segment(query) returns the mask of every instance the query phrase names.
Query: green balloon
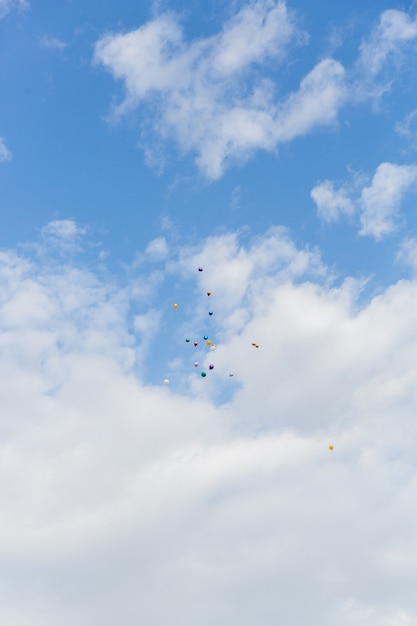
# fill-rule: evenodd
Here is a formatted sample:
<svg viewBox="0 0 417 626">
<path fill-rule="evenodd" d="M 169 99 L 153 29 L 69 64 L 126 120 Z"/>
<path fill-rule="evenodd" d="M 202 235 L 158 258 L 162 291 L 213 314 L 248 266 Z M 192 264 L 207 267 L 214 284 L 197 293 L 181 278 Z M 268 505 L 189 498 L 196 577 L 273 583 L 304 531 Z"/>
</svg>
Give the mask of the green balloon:
<svg viewBox="0 0 417 626">
<path fill-rule="evenodd" d="M 203 377 L 207 377 L 205 376 L 207 375 L 205 371 L 203 371 L 202 373 L 201 371 L 201 376 Z"/>
</svg>

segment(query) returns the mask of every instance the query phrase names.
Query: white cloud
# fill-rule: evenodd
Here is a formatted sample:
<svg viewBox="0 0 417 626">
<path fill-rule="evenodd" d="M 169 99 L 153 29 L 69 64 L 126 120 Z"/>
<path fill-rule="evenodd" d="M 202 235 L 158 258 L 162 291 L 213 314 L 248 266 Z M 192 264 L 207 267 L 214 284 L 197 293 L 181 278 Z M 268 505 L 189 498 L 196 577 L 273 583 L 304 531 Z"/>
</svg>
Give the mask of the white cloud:
<svg viewBox="0 0 417 626">
<path fill-rule="evenodd" d="M 0 0 L 0 19 L 4 17 L 9 13 L 15 8 L 21 10 L 29 8 L 29 3 L 25 0 Z"/>
<path fill-rule="evenodd" d="M 6 146 L 4 138 L 0 137 L 0 162 L 3 162 L 12 160 L 12 154 L 10 151 Z"/>
<path fill-rule="evenodd" d="M 320 183 L 313 188 L 311 192 L 311 196 L 317 207 L 319 217 L 327 222 L 337 222 L 341 215 L 353 215 L 355 208 L 353 203 L 349 197 L 346 188 L 343 186 L 336 190 L 333 183 L 327 180 Z"/>
<path fill-rule="evenodd" d="M 362 43 L 360 50 L 360 56 L 359 63 L 372 75 L 377 75 L 383 68 L 386 62 L 390 59 L 398 57 L 406 48 L 407 44 L 417 41 L 417 18 L 413 19 L 410 15 L 402 11 L 389 9 L 381 14 L 378 26 L 374 29 L 368 40 Z"/>
<path fill-rule="evenodd" d="M 369 37 L 362 42 L 357 61 L 352 69 L 350 77 L 350 96 L 353 101 L 372 99 L 376 105 L 384 94 L 390 91 L 400 75 L 409 69 L 413 67 L 417 50 L 417 18 L 404 11 L 390 9 L 381 13 L 378 24 L 372 30 Z"/>
<path fill-rule="evenodd" d="M 219 178 L 229 162 L 244 162 L 258 149 L 273 150 L 279 142 L 287 141 L 311 131 L 316 126 L 333 122 L 346 97 L 343 66 L 329 58 L 318 63 L 302 81 L 298 90 L 278 100 L 275 93 L 276 85 L 263 74 L 262 68 L 274 63 L 274 67 L 283 62 L 290 44 L 304 40 L 284 2 L 268 0 L 258 0 L 241 9 L 223 28 L 219 34 L 187 43 L 184 39 L 179 23 L 172 14 L 165 14 L 129 33 L 103 36 L 96 44 L 94 59 L 125 85 L 125 98 L 113 113 L 116 117 L 127 113 L 142 103 L 149 102 L 155 117 L 151 123 L 158 138 L 176 140 L 184 152 L 197 154 L 196 161 L 203 174 L 212 179 Z"/>
<path fill-rule="evenodd" d="M 359 234 L 364 236 L 369 235 L 378 240 L 394 233 L 398 228 L 398 220 L 400 213 L 401 204 L 405 195 L 415 183 L 417 179 L 417 165 L 399 165 L 385 162 L 378 166 L 368 187 L 363 184 L 363 175 L 356 175 L 356 180 L 344 184 L 336 190 L 332 181 L 325 181 L 315 186 L 311 192 L 311 196 L 317 207 L 319 217 L 328 222 L 337 221 L 342 214 L 353 215 L 356 211 L 359 215 L 361 226 Z"/>
<path fill-rule="evenodd" d="M 54 237 L 61 238 L 67 240 L 71 240 L 81 235 L 85 234 L 85 228 L 80 227 L 74 220 L 65 219 L 61 220 L 53 220 L 48 223 L 42 230 L 42 234 L 46 237 Z"/>
<path fill-rule="evenodd" d="M 181 307 L 182 322 L 175 327 L 156 298 L 146 298 L 143 312 L 131 315 L 130 284 L 107 283 L 86 268 L 21 258 L 11 250 L 0 252 L 0 487 L 3 499 L 0 526 L 0 580 L 4 593 L 0 607 L 0 622 L 22 626 L 143 624 L 191 626 L 274 624 L 324 626 L 389 626 L 416 622 L 417 598 L 403 589 L 415 589 L 416 513 L 415 449 L 417 397 L 416 332 L 417 281 L 399 281 L 359 308 L 354 280 L 332 288 L 317 253 L 298 249 L 283 229 L 275 228 L 245 244 L 234 234 L 208 238 L 169 257 L 178 284 L 187 279 L 188 306 Z M 217 319 L 218 349 L 202 358 L 215 360 L 215 370 L 204 380 L 197 376 L 184 393 L 174 378 L 169 387 L 151 385 L 135 372 L 137 340 L 129 330 L 154 335 L 157 315 L 169 329 L 169 343 L 148 354 L 142 372 L 164 362 L 155 356 L 176 344 L 177 359 L 190 369 L 189 357 L 182 351 L 182 323 L 195 324 L 207 284 L 213 285 L 212 303 Z M 229 392 L 225 405 L 214 400 L 227 385 Z M 196 292 L 189 288 L 189 277 L 196 279 Z M 242 310 L 240 326 L 234 322 L 236 311 Z"/>
<path fill-rule="evenodd" d="M 149 242 L 149 243 L 145 250 L 145 254 L 153 260 L 162 260 L 166 258 L 169 251 L 167 242 L 165 237 L 159 237 Z"/>
<path fill-rule="evenodd" d="M 411 165 L 397 165 L 390 163 L 382 163 L 378 167 L 374 175 L 370 186 L 362 189 L 361 200 L 362 209 L 361 220 L 362 227 L 358 234 L 371 235 L 379 239 L 395 231 L 397 227 L 396 221 L 403 196 L 417 179 L 417 166 Z"/>
<path fill-rule="evenodd" d="M 401 243 L 396 257 L 396 261 L 400 261 L 409 266 L 417 276 L 417 241 L 415 238 L 407 237 L 401 241 Z"/>
</svg>

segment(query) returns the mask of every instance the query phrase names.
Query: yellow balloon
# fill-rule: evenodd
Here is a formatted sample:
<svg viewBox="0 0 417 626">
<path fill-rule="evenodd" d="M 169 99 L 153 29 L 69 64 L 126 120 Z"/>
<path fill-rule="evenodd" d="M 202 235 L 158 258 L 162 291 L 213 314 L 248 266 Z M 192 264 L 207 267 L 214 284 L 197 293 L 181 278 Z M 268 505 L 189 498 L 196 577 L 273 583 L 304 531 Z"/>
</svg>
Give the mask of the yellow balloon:
<svg viewBox="0 0 417 626">
<path fill-rule="evenodd" d="M 178 308 L 178 304 L 174 303 L 176 304 L 173 304 L 173 308 L 176 309 Z"/>
<path fill-rule="evenodd" d="M 331 452 L 334 448 L 334 446 L 333 445 L 329 445 L 329 449 Z"/>
<path fill-rule="evenodd" d="M 209 340 L 207 340 L 206 343 L 207 346 L 211 346 L 211 341 Z"/>
</svg>

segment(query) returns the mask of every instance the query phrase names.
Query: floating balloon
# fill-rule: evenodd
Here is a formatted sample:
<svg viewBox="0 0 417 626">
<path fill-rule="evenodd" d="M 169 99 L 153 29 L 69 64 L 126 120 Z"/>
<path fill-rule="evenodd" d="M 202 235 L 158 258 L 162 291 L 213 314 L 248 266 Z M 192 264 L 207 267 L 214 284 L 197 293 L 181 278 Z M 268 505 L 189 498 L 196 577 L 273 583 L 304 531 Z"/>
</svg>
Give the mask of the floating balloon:
<svg viewBox="0 0 417 626">
<path fill-rule="evenodd" d="M 254 348 L 259 348 L 259 344 L 258 344 L 254 342 L 252 342 L 252 346 L 256 347 Z"/>
<path fill-rule="evenodd" d="M 173 306 L 174 309 L 177 309 L 178 308 L 178 304 L 176 303 L 174 303 Z"/>
<path fill-rule="evenodd" d="M 329 449 L 331 452 L 334 448 L 334 446 L 333 445 L 329 445 Z"/>
<path fill-rule="evenodd" d="M 189 340 L 191 339 L 187 338 L 185 340 L 187 343 L 191 341 Z"/>
<path fill-rule="evenodd" d="M 217 347 L 216 344 L 212 344 L 210 347 L 211 352 L 212 351 L 215 351 Z"/>
<path fill-rule="evenodd" d="M 200 266 L 198 269 L 199 272 L 202 272 L 203 270 L 202 266 L 201 268 Z"/>
<path fill-rule="evenodd" d="M 214 315 L 213 314 L 212 310 L 211 312 L 210 310 L 208 314 L 210 315 L 208 316 L 210 316 Z"/>
<path fill-rule="evenodd" d="M 170 382 L 169 379 L 164 379 L 163 382 L 164 385 L 169 385 Z"/>
<path fill-rule="evenodd" d="M 233 377 L 235 375 L 233 373 L 229 373 L 229 377 Z"/>
<path fill-rule="evenodd" d="M 212 364 L 210 364 L 209 367 L 210 370 L 213 370 L 214 369 L 214 365 Z"/>
<path fill-rule="evenodd" d="M 209 291 L 207 291 L 207 296 L 210 296 L 211 294 L 211 292 Z"/>
<path fill-rule="evenodd" d="M 198 362 L 194 362 L 194 367 L 198 367 L 199 363 Z"/>
<path fill-rule="evenodd" d="M 207 375 L 205 371 L 203 371 L 202 373 L 201 371 L 201 376 L 203 377 L 207 377 L 205 376 Z"/>
<path fill-rule="evenodd" d="M 198 342 L 195 341 L 194 344 L 195 348 L 196 347 L 198 346 Z"/>
<path fill-rule="evenodd" d="M 203 338 L 205 339 L 203 340 L 208 340 L 208 336 L 206 335 L 205 334 Z"/>
<path fill-rule="evenodd" d="M 207 340 L 206 343 L 207 346 L 211 346 L 211 341 L 209 340 Z"/>
</svg>

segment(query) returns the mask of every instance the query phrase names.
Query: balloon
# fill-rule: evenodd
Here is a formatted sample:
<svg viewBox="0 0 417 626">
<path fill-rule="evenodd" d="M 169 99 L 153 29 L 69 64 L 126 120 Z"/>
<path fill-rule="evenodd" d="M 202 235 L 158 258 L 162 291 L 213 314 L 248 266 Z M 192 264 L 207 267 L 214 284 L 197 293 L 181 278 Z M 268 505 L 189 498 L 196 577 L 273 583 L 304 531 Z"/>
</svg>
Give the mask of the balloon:
<svg viewBox="0 0 417 626">
<path fill-rule="evenodd" d="M 209 339 L 208 338 L 207 334 L 206 336 L 205 334 L 203 338 L 205 339 L 203 340 L 205 340 Z"/>
<path fill-rule="evenodd" d="M 258 344 L 254 342 L 252 342 L 252 346 L 256 347 L 254 348 L 259 348 L 259 344 Z"/>
<path fill-rule="evenodd" d="M 229 377 L 233 377 L 235 375 L 233 373 L 229 373 Z"/>
<path fill-rule="evenodd" d="M 203 371 L 202 373 L 201 371 L 201 376 L 203 377 L 207 377 L 205 376 L 207 375 L 205 371 Z"/>
<path fill-rule="evenodd" d="M 202 272 L 203 270 L 202 266 L 201 268 L 200 266 L 198 269 L 199 272 Z"/>
<path fill-rule="evenodd" d="M 198 342 L 195 341 L 194 344 L 195 348 L 196 347 L 198 346 Z"/>
<path fill-rule="evenodd" d="M 206 343 L 207 346 L 211 346 L 211 341 L 209 340 L 207 340 Z"/>
<path fill-rule="evenodd" d="M 163 382 L 164 385 L 169 385 L 170 382 L 169 379 L 164 379 Z"/>
<path fill-rule="evenodd" d="M 209 316 L 212 316 L 213 314 L 213 312 L 211 311 L 209 311 Z"/>
<path fill-rule="evenodd" d="M 331 452 L 334 448 L 334 446 L 333 445 L 329 445 L 329 449 Z"/>
<path fill-rule="evenodd" d="M 178 304 L 176 303 L 174 303 L 173 306 L 174 309 L 177 309 L 178 308 Z"/>
<path fill-rule="evenodd" d="M 198 362 L 194 362 L 194 367 L 198 367 L 199 363 L 198 365 Z"/>
<path fill-rule="evenodd" d="M 214 369 L 214 365 L 212 364 L 210 364 L 209 367 L 210 370 L 213 370 Z"/>
<path fill-rule="evenodd" d="M 210 296 L 211 294 L 211 292 L 209 291 L 207 291 L 207 296 Z"/>
<path fill-rule="evenodd" d="M 211 352 L 212 351 L 215 351 L 217 347 L 216 344 L 212 344 L 210 347 Z"/>
<path fill-rule="evenodd" d="M 191 339 L 187 338 L 185 340 L 187 343 L 191 341 L 189 340 Z"/>
</svg>

